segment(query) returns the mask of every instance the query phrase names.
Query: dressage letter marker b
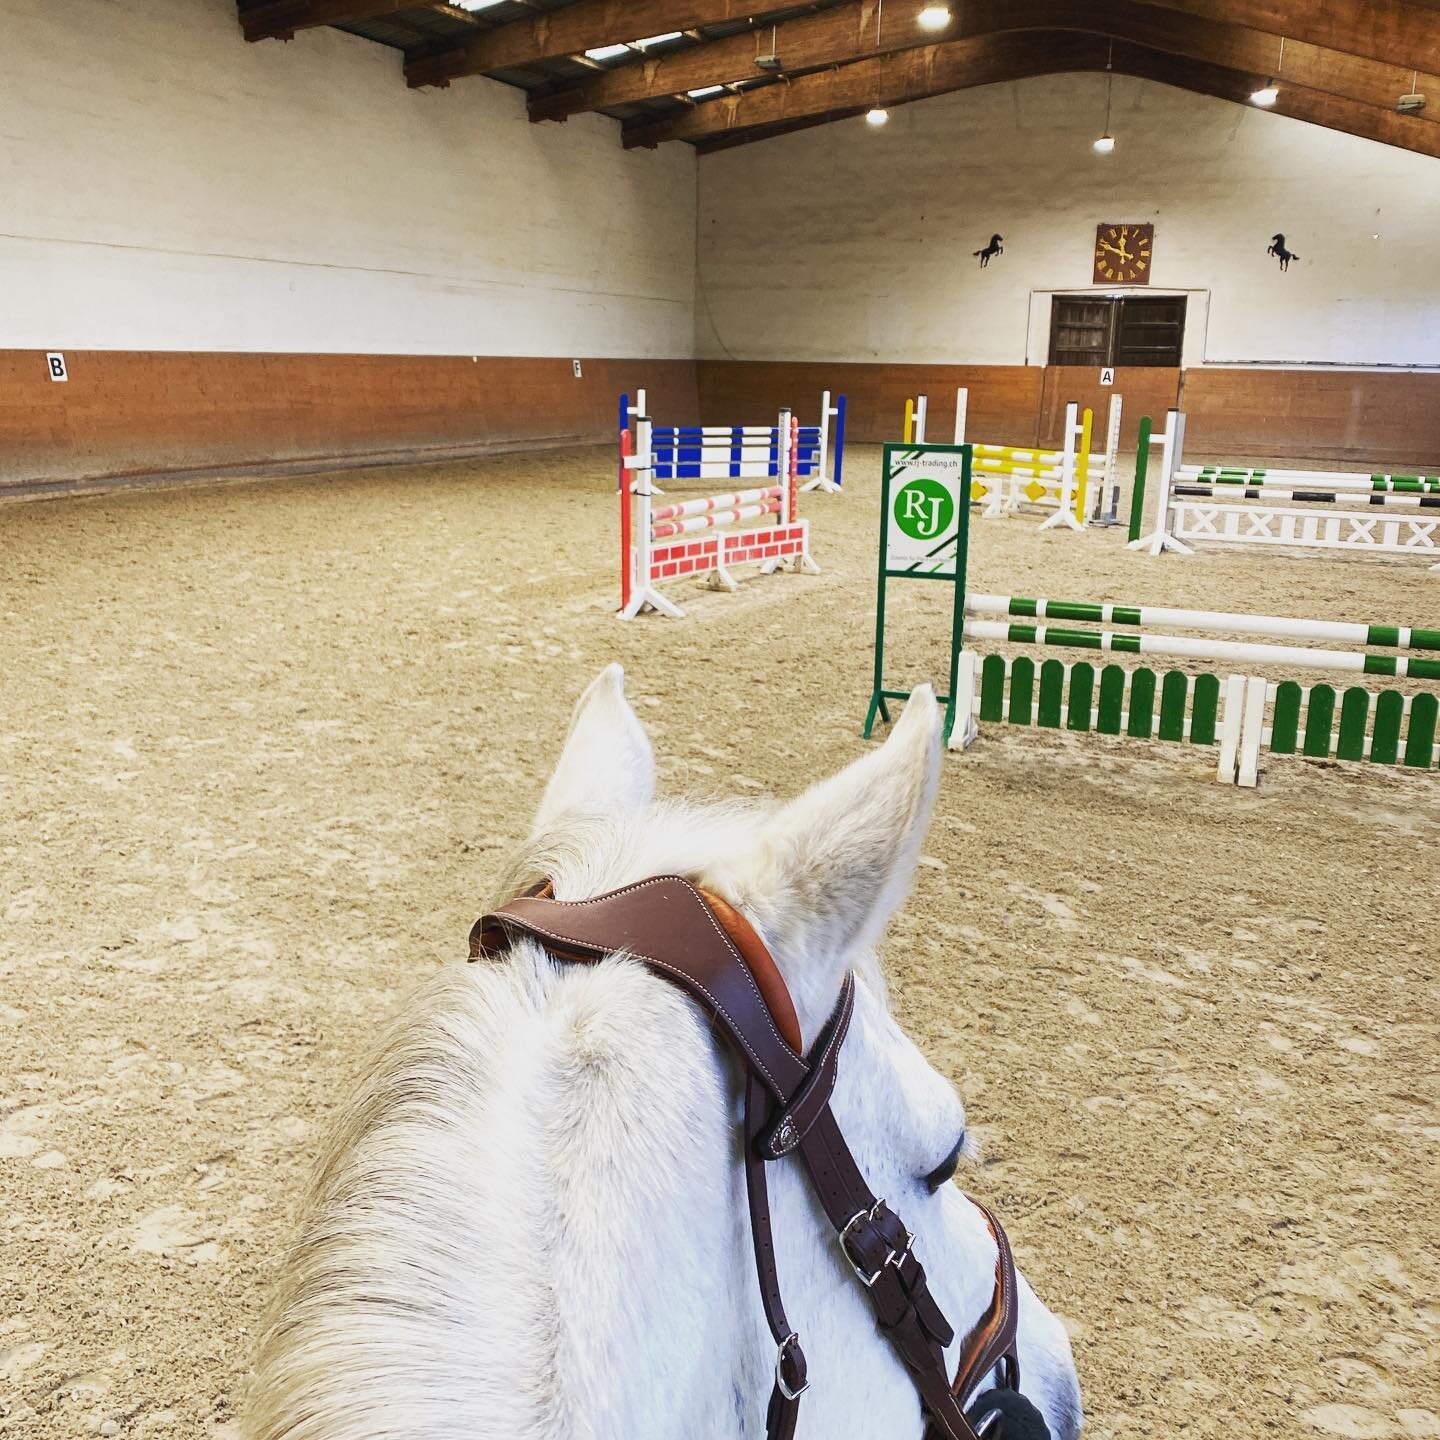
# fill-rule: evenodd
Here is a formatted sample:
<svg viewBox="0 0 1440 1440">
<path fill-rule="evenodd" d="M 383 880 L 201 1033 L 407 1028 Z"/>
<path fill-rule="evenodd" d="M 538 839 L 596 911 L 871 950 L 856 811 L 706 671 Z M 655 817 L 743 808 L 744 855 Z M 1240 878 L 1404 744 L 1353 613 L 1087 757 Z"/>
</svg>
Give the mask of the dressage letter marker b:
<svg viewBox="0 0 1440 1440">
<path fill-rule="evenodd" d="M 68 381 L 68 376 L 65 359 L 63 353 L 53 352 L 48 352 L 46 358 L 50 379 L 54 382 L 63 382 Z"/>
</svg>

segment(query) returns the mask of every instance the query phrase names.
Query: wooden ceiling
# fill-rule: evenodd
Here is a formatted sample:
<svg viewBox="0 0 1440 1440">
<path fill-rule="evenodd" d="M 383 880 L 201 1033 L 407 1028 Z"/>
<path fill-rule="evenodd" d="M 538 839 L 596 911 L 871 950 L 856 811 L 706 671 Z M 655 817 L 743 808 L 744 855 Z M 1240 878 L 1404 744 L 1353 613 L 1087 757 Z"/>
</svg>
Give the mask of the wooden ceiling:
<svg viewBox="0 0 1440 1440">
<path fill-rule="evenodd" d="M 738 0 L 492 0 L 475 9 L 434 0 L 238 0 L 241 29 L 248 41 L 284 40 L 307 28 L 333 25 L 403 52 L 403 80 L 412 87 L 443 86 L 481 75 L 522 86 L 537 124 L 595 110 L 619 118 L 626 147 L 681 140 L 707 152 L 948 92 L 1032 76 L 1107 69 L 1247 105 L 1251 93 L 1273 80 L 1280 93 L 1273 112 L 1440 158 L 1440 0 L 948 0 L 943 28 L 927 31 L 918 16 L 937 0 L 823 0 L 752 10 Z M 1402 113 L 1399 98 L 1419 92 L 1427 103 Z"/>
</svg>

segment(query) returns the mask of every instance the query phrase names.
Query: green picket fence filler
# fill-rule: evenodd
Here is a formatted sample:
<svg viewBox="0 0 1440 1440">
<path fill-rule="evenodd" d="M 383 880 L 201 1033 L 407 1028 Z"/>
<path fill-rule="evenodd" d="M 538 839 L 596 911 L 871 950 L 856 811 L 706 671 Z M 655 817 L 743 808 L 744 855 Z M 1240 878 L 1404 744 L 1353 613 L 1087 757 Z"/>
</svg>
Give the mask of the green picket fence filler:
<svg viewBox="0 0 1440 1440">
<path fill-rule="evenodd" d="M 1023 656 L 1010 660 L 992 653 L 981 660 L 977 714 L 982 722 L 1003 722 L 1069 731 L 1182 741 L 1207 745 L 1217 744 L 1221 681 L 1214 675 L 1191 676 L 1175 669 L 1160 676 L 1146 666 L 1129 671 L 1117 664 L 1104 665 L 1098 673 L 1089 661 L 1068 665 L 1051 657 L 1040 666 L 1037 689 L 1035 661 Z"/>
<path fill-rule="evenodd" d="M 1129 670 L 1114 662 L 1099 669 L 1086 660 L 1068 664 L 1049 657 L 1038 668 L 1032 658 L 991 653 L 980 661 L 976 712 L 981 723 L 1003 723 L 1213 747 L 1219 744 L 1223 685 L 1218 675 L 1171 670 L 1161 673 L 1144 666 Z M 1409 698 L 1393 689 L 1376 694 L 1356 685 L 1338 691 L 1327 682 L 1308 687 L 1287 680 L 1275 686 L 1264 748 L 1275 754 L 1379 763 L 1424 769 L 1440 767 L 1440 697 L 1426 693 Z"/>
</svg>

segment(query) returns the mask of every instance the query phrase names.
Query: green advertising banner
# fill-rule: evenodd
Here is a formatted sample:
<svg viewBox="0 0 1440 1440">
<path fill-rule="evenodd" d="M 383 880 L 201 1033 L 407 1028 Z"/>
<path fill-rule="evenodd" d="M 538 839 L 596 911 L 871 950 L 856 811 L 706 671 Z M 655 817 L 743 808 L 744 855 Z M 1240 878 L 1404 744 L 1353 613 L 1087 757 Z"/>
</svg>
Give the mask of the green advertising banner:
<svg viewBox="0 0 1440 1440">
<path fill-rule="evenodd" d="M 870 737 L 877 717 L 889 723 L 888 699 L 907 699 L 909 689 L 886 688 L 884 662 L 887 584 L 895 579 L 941 581 L 953 585 L 948 691 L 937 696 L 945 708 L 945 737 L 948 745 L 954 725 L 958 666 L 962 642 L 970 511 L 972 447 L 968 445 L 918 445 L 888 444 L 884 446 L 873 687 L 862 735 Z"/>
</svg>

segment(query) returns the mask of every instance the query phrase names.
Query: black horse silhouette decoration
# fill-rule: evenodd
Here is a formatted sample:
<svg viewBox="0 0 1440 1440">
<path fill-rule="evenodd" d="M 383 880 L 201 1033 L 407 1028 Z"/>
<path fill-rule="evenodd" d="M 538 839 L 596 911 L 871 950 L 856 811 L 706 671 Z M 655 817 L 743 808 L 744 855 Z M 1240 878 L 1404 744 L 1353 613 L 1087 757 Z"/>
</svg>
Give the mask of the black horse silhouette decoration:
<svg viewBox="0 0 1440 1440">
<path fill-rule="evenodd" d="M 988 244 L 982 249 L 971 253 L 979 259 L 981 268 L 987 267 L 989 262 L 994 256 L 1003 254 L 1003 237 L 998 233 L 992 235 Z"/>
<path fill-rule="evenodd" d="M 1276 233 L 1266 253 L 1278 259 L 1281 271 L 1287 271 L 1292 260 L 1301 258 L 1286 247 L 1285 237 L 1283 233 Z"/>
</svg>

